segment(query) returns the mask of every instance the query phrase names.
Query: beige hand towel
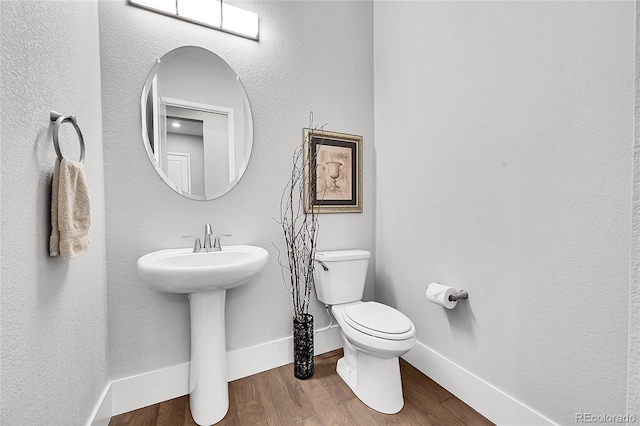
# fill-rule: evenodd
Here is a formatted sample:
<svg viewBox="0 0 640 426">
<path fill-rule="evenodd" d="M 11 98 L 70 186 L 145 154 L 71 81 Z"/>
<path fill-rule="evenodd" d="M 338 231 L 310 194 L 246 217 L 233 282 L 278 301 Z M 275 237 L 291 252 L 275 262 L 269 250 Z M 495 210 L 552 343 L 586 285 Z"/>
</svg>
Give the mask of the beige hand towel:
<svg viewBox="0 0 640 426">
<path fill-rule="evenodd" d="M 52 201 L 51 206 L 52 230 L 50 240 L 50 256 L 62 255 L 66 259 L 74 258 L 84 253 L 89 247 L 90 206 L 88 188 L 84 172 L 84 164 L 63 158 L 61 162 L 56 160 L 52 185 Z"/>
</svg>

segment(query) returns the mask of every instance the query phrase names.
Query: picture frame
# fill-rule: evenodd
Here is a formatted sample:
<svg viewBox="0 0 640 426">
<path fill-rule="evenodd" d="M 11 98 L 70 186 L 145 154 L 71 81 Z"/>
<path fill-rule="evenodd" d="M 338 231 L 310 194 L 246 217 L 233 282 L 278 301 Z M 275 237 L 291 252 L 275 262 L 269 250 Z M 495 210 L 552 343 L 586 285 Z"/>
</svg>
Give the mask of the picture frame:
<svg viewBox="0 0 640 426">
<path fill-rule="evenodd" d="M 312 209 L 316 213 L 359 213 L 363 211 L 362 204 L 362 149 L 363 137 L 361 136 L 331 131 L 319 130 L 304 128 L 305 158 L 305 211 L 309 213 Z"/>
</svg>

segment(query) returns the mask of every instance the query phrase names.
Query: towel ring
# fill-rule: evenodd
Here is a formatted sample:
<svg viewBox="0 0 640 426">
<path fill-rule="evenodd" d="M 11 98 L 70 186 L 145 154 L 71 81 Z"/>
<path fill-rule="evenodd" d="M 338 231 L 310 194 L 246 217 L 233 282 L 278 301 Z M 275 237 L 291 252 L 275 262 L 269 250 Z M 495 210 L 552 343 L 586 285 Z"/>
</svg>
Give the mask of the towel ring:
<svg viewBox="0 0 640 426">
<path fill-rule="evenodd" d="M 70 122 L 73 125 L 78 137 L 81 149 L 79 162 L 82 163 L 84 162 L 85 152 L 85 146 L 83 137 L 80 129 L 77 123 L 77 118 L 73 115 L 65 116 L 57 112 L 52 110 L 50 113 L 50 119 L 54 124 L 53 135 L 53 139 L 54 147 L 58 158 L 61 162 L 63 158 L 61 150 L 60 150 L 58 134 L 60 125 L 66 122 Z"/>
</svg>

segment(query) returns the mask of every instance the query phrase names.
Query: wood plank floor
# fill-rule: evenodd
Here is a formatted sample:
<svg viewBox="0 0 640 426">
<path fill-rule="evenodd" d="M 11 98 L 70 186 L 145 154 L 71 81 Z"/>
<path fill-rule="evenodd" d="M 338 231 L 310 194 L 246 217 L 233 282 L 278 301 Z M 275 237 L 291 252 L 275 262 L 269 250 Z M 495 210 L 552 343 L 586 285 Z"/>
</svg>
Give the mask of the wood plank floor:
<svg viewBox="0 0 640 426">
<path fill-rule="evenodd" d="M 399 425 L 420 426 L 436 425 L 451 426 L 474 425 L 492 425 L 492 423 L 402 359 L 400 360 L 405 404 L 399 414 L 385 415 L 374 411 L 362 403 L 336 373 L 336 362 L 342 355 L 341 349 L 315 357 L 315 375 L 309 380 L 299 380 L 294 377 L 291 364 L 280 367 L 229 383 L 229 410 L 225 418 L 217 424 L 222 426 L 279 425 Z M 111 419 L 109 426 L 195 426 L 190 413 L 188 394 L 181 397 L 116 416 Z"/>
</svg>

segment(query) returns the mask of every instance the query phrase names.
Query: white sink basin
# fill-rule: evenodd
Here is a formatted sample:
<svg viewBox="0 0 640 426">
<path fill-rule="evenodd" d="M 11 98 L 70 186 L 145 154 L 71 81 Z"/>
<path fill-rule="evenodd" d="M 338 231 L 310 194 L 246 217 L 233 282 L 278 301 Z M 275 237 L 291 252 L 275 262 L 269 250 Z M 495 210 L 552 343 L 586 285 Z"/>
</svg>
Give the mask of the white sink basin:
<svg viewBox="0 0 640 426">
<path fill-rule="evenodd" d="M 188 293 L 190 304 L 191 340 L 191 354 L 189 386 L 191 415 L 198 425 L 211 425 L 225 418 L 229 405 L 226 365 L 225 300 L 226 290 L 246 283 L 263 269 L 268 260 L 268 252 L 263 248 L 246 245 L 230 245 L 222 247 L 222 251 L 196 253 L 190 248 L 160 250 L 143 256 L 136 262 L 139 274 L 151 287 L 159 291 L 177 293 Z"/>
<path fill-rule="evenodd" d="M 157 251 L 143 256 L 138 260 L 137 265 L 140 276 L 152 287 L 160 291 L 176 293 L 192 293 L 211 290 L 233 288 L 246 283 L 266 266 L 268 258 L 268 253 L 264 248 L 247 245 L 229 245 L 222 247 L 221 251 L 194 253 L 191 248 L 169 249 Z"/>
</svg>

